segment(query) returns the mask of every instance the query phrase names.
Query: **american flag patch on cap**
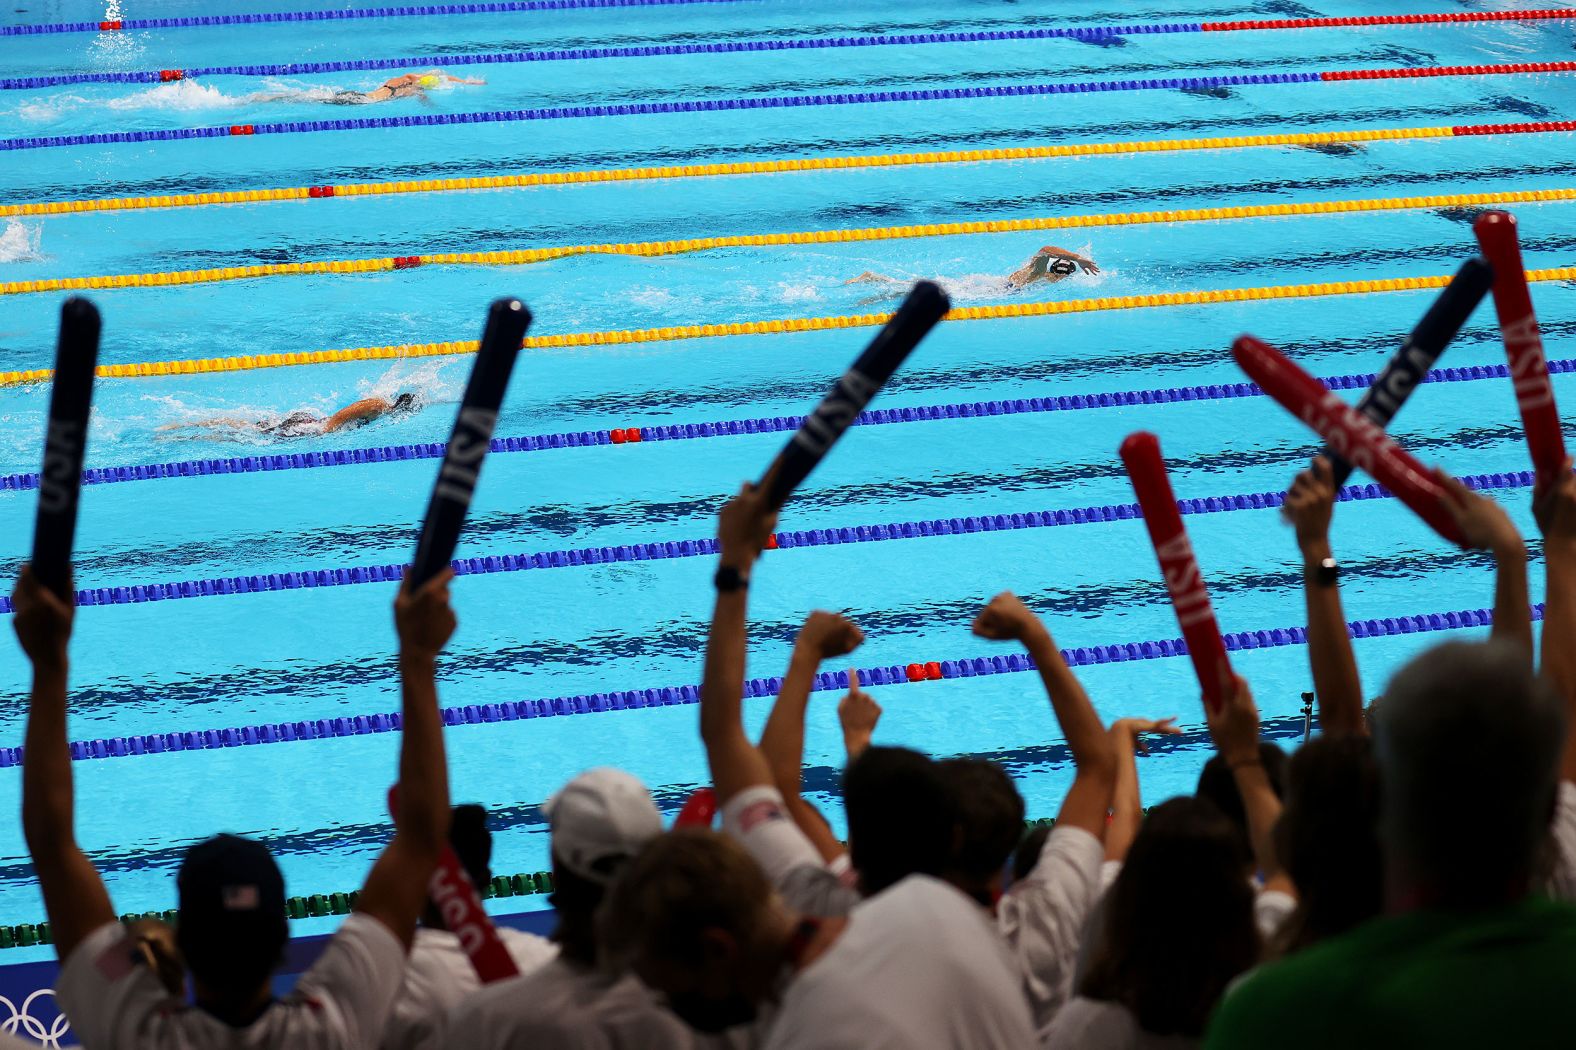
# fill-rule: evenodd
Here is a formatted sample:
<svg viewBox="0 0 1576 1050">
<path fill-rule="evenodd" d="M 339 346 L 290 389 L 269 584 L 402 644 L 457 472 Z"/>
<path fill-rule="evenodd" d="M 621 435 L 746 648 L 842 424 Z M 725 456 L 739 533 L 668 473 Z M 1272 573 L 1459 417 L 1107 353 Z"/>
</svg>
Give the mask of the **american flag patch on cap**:
<svg viewBox="0 0 1576 1050">
<path fill-rule="evenodd" d="M 259 908 L 261 896 L 259 889 L 256 885 L 246 884 L 223 887 L 221 893 L 222 907 L 228 911 L 251 911 Z"/>
</svg>

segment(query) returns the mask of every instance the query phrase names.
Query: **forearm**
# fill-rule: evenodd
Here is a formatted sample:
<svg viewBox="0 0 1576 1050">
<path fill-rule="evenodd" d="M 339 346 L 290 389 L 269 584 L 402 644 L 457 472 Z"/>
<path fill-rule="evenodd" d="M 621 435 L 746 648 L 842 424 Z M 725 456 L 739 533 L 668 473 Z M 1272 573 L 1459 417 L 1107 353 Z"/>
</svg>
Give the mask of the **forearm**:
<svg viewBox="0 0 1576 1050">
<path fill-rule="evenodd" d="M 1491 635 L 1494 639 L 1511 642 L 1524 652 L 1530 664 L 1534 651 L 1528 581 L 1526 545 L 1517 537 L 1513 542 L 1508 539 L 1494 548 L 1496 568 L 1494 619 Z"/>
<path fill-rule="evenodd" d="M 1113 730 L 1109 736 L 1115 768 L 1115 777 L 1111 806 L 1111 819 L 1106 829 L 1105 858 L 1109 861 L 1123 861 L 1142 823 L 1142 813 L 1139 782 L 1136 766 L 1136 751 L 1133 736 L 1127 732 Z"/>
<path fill-rule="evenodd" d="M 1255 759 L 1238 761 L 1232 768 L 1237 787 L 1243 801 L 1255 862 L 1262 878 L 1266 881 L 1280 873 L 1280 867 L 1274 846 L 1274 830 L 1282 808 L 1262 764 Z"/>
<path fill-rule="evenodd" d="M 785 798 L 799 795 L 801 783 L 806 713 L 819 663 L 819 657 L 796 646 L 782 684 L 761 736 L 759 747 L 771 769 L 773 780 Z"/>
<path fill-rule="evenodd" d="M 1065 661 L 1049 633 L 1042 630 L 1025 640 L 1025 645 L 1039 670 L 1042 681 L 1075 763 L 1080 770 L 1103 768 L 1114 778 L 1114 765 L 1106 732 L 1084 689 Z"/>
<path fill-rule="evenodd" d="M 1348 631 L 1338 584 L 1323 585 L 1316 579 L 1322 563 L 1332 556 L 1328 542 L 1307 545 L 1303 550 L 1303 571 L 1307 618 L 1308 656 L 1319 707 L 1320 725 L 1324 732 L 1366 735 L 1361 682 L 1354 651 Z"/>
<path fill-rule="evenodd" d="M 76 848 L 74 833 L 74 786 L 67 735 L 67 666 L 63 661 L 59 666 L 35 667 L 25 738 L 22 809 L 24 835 L 36 863 L 48 863 L 51 856 Z"/>
<path fill-rule="evenodd" d="M 412 845 L 436 856 L 447 842 L 450 806 L 442 721 L 438 708 L 435 656 L 401 653 L 399 660 L 402 688 L 402 729 L 399 765 L 400 805 L 396 820 L 396 833 Z"/>
<path fill-rule="evenodd" d="M 870 730 L 854 730 L 844 729 L 843 738 L 847 761 L 851 762 L 858 757 L 870 746 L 873 736 Z"/>
</svg>

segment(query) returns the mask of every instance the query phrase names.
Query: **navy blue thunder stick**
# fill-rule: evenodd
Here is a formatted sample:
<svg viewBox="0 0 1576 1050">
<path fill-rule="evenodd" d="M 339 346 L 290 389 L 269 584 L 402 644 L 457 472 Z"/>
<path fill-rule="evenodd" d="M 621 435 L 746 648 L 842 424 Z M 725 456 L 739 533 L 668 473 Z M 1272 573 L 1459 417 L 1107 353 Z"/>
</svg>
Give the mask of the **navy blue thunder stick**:
<svg viewBox="0 0 1576 1050">
<path fill-rule="evenodd" d="M 63 302 L 39 487 L 31 565 L 36 578 L 63 600 L 71 603 L 71 564 L 89 415 L 102 325 L 99 312 L 88 299 L 73 297 Z"/>
<path fill-rule="evenodd" d="M 942 319 L 952 304 L 937 284 L 922 280 L 916 283 L 896 312 L 818 406 L 806 418 L 768 470 L 761 483 L 768 486 L 768 501 L 773 509 L 780 509 L 927 333 Z"/>
<path fill-rule="evenodd" d="M 1423 382 L 1429 370 L 1493 286 L 1493 270 L 1483 257 L 1473 257 L 1462 265 L 1453 279 L 1439 295 L 1398 351 L 1386 364 L 1356 405 L 1356 410 L 1382 429 L 1386 429 L 1418 383 Z M 1354 470 L 1353 465 L 1326 448 L 1321 453 L 1332 462 L 1334 486 L 1339 489 Z"/>
<path fill-rule="evenodd" d="M 507 384 L 532 316 L 521 301 L 504 298 L 491 303 L 481 342 L 430 500 L 411 573 L 412 591 L 438 574 L 452 560 L 484 458 L 488 450 Z"/>
</svg>

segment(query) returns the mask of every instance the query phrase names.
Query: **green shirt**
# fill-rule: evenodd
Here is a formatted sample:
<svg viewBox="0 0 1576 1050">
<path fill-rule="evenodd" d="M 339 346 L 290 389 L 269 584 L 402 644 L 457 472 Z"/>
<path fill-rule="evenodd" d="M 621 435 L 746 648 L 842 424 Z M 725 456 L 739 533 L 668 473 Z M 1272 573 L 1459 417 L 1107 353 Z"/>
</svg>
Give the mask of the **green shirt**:
<svg viewBox="0 0 1576 1050">
<path fill-rule="evenodd" d="M 1576 1042 L 1576 906 L 1530 898 L 1507 908 L 1466 915 L 1426 911 L 1375 920 L 1355 930 L 1258 970 L 1223 1000 L 1207 1032 L 1205 1050 L 1328 1048 L 1359 1050 L 1366 1048 L 1426 1047 L 1430 1050 L 1556 1047 L 1569 1050 Z"/>
</svg>

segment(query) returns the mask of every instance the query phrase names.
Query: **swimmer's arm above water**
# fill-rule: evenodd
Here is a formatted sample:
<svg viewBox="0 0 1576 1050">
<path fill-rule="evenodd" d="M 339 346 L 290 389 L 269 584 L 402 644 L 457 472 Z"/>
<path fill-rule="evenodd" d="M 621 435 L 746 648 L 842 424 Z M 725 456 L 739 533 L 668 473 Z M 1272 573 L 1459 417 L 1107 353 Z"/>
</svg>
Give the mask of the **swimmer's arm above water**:
<svg viewBox="0 0 1576 1050">
<path fill-rule="evenodd" d="M 374 397 L 357 401 L 333 414 L 323 424 L 322 433 L 331 433 L 352 423 L 377 419 L 392 409 L 392 403 L 385 399 Z"/>
</svg>

